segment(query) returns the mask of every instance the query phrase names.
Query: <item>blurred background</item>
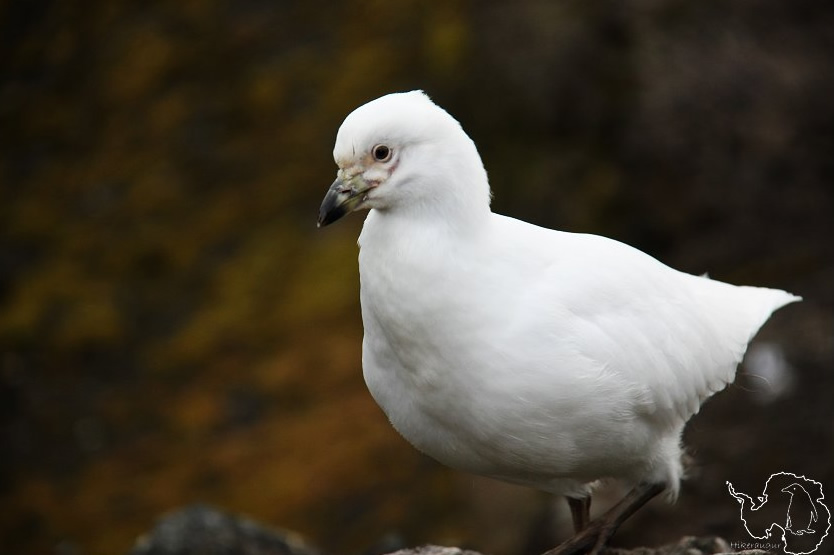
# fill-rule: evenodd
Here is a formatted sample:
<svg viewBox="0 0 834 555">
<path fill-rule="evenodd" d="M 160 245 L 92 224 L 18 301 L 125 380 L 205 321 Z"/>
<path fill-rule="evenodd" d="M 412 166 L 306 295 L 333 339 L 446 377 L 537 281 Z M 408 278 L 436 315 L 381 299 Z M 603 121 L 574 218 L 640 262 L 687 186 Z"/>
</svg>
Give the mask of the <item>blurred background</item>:
<svg viewBox="0 0 834 555">
<path fill-rule="evenodd" d="M 153 2 L 28 0 L 0 3 L 0 550 L 7 554 L 122 554 L 166 511 L 195 502 L 209 503 L 303 535 L 332 553 L 351 554 L 430 542 L 474 547 L 496 555 L 531 554 L 566 535 L 561 500 L 447 470 L 419 454 L 392 430 L 366 390 L 361 374 L 356 240 L 363 218 L 357 214 L 321 231 L 315 228 L 318 206 L 335 173 L 331 147 L 342 118 L 356 106 L 388 92 L 422 88 L 460 121 L 481 150 L 494 192 L 493 210 L 550 227 L 608 235 L 632 244 L 679 269 L 737 283 L 785 288 L 806 298 L 776 314 L 752 348 L 739 381 L 707 404 L 685 434 L 696 464 L 676 506 L 653 502 L 615 540 L 626 545 L 671 541 L 684 534 L 722 534 L 729 540 L 748 541 L 724 482 L 753 495 L 775 471 L 795 472 L 822 482 L 828 500 L 834 498 L 834 5 L 829 0 L 569 2 L 368 1 L 319 3 L 266 0 Z M 617 489 L 606 489 L 596 507 L 614 499 Z"/>
</svg>

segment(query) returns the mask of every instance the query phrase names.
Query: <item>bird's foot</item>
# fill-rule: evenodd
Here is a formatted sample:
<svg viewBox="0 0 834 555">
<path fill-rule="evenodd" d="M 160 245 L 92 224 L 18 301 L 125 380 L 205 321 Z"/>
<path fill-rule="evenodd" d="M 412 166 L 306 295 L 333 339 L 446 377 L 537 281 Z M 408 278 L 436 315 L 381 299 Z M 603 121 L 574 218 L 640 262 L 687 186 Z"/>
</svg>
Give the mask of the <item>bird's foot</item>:
<svg viewBox="0 0 834 555">
<path fill-rule="evenodd" d="M 598 555 L 605 547 L 610 539 L 624 521 L 664 489 L 662 484 L 643 483 L 636 487 L 618 503 L 603 515 L 587 524 L 587 526 L 570 539 L 553 549 L 541 555 L 577 555 L 581 554 Z M 573 514 L 580 512 L 578 502 L 569 502 Z"/>
<path fill-rule="evenodd" d="M 581 554 L 598 555 L 605 547 L 611 537 L 616 531 L 617 527 L 610 523 L 601 519 L 592 522 L 579 533 L 558 546 L 544 553 L 543 555 L 577 555 Z"/>
</svg>

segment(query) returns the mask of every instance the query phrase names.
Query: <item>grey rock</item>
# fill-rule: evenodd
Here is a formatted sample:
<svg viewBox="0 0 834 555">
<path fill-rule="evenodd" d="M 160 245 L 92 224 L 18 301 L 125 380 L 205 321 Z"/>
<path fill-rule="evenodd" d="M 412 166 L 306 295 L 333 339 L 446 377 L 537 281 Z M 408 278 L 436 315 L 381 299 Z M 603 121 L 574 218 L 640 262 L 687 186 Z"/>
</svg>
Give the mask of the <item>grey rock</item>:
<svg viewBox="0 0 834 555">
<path fill-rule="evenodd" d="M 201 505 L 194 505 L 170 513 L 161 517 L 153 529 L 138 539 L 128 555 L 322 555 L 320 550 L 307 544 L 298 534 L 289 531 L 267 527 L 245 518 L 230 515 L 212 507 Z M 735 552 L 724 539 L 716 537 L 683 537 L 678 542 L 654 548 L 640 547 L 632 549 L 611 548 L 603 550 L 603 555 L 714 555 Z M 425 545 L 391 552 L 388 555 L 483 555 L 479 552 L 455 547 Z M 739 551 L 737 555 L 767 555 L 763 550 Z"/>
<path fill-rule="evenodd" d="M 129 555 L 320 555 L 319 550 L 308 545 L 295 533 L 266 527 L 245 518 L 230 515 L 211 507 L 202 505 L 194 505 L 176 511 L 163 516 L 151 531 L 137 539 L 135 544 Z"/>
<path fill-rule="evenodd" d="M 677 542 L 654 548 L 646 547 L 640 547 L 632 549 L 609 549 L 604 551 L 605 555 L 712 555 L 726 553 L 735 553 L 727 541 L 718 537 L 697 537 L 687 536 L 682 538 Z"/>
<path fill-rule="evenodd" d="M 731 553 L 738 555 L 767 555 L 766 552 L 758 550 L 744 551 L 736 553 L 725 539 L 717 537 L 683 537 L 677 542 L 658 547 L 640 547 L 631 549 L 611 548 L 603 550 L 602 555 L 715 555 Z M 400 550 L 389 555 L 483 555 L 475 551 L 464 550 L 456 547 L 447 547 L 432 545 L 428 545 L 420 547 Z"/>
<path fill-rule="evenodd" d="M 414 548 L 402 549 L 389 554 L 390 555 L 483 555 L 476 551 L 467 550 L 455 547 L 449 547 L 433 545 L 426 545 Z"/>
</svg>

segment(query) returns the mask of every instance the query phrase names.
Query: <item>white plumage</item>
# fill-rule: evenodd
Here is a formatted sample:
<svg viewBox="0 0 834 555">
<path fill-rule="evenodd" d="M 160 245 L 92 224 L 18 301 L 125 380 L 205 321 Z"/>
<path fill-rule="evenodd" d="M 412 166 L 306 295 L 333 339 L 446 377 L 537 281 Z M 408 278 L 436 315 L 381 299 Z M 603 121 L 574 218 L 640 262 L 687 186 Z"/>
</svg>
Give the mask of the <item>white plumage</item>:
<svg viewBox="0 0 834 555">
<path fill-rule="evenodd" d="M 632 247 L 604 237 L 549 230 L 491 212 L 488 180 L 475 146 L 456 121 L 420 91 L 384 96 L 354 110 L 339 128 L 334 154 L 340 174 L 324 201 L 319 224 L 327 224 L 350 211 L 370 207 L 360 238 L 361 307 L 364 326 L 363 365 L 367 386 L 396 429 L 418 449 L 451 467 L 573 497 L 588 496 L 590 483 L 602 478 L 662 484 L 675 494 L 682 474 L 680 438 L 684 425 L 705 399 L 730 383 L 751 339 L 775 309 L 800 298 L 779 290 L 736 286 L 676 271 Z"/>
</svg>

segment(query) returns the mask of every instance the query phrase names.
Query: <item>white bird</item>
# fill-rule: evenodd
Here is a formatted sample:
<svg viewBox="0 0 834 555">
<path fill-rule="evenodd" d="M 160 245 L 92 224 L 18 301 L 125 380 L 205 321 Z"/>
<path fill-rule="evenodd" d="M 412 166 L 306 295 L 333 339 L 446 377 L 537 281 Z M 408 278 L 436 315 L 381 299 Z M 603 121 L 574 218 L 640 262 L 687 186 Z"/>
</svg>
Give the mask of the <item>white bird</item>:
<svg viewBox="0 0 834 555">
<path fill-rule="evenodd" d="M 568 497 L 577 535 L 552 553 L 599 552 L 622 521 L 665 488 L 675 498 L 682 475 L 681 430 L 706 399 L 732 381 L 750 340 L 775 310 L 801 298 L 780 290 L 736 286 L 674 270 L 641 251 L 606 237 L 550 230 L 491 212 L 489 181 L 476 147 L 457 121 L 420 91 L 386 95 L 352 111 L 339 129 L 334 150 L 339 175 L 323 199 L 318 225 L 325 226 L 351 211 L 369 209 L 359 240 L 360 299 L 364 330 L 362 365 L 367 387 L 399 433 L 422 452 L 451 467 Z M 596 481 L 617 478 L 635 488 L 607 514 L 589 523 L 590 494 Z"/>
</svg>

